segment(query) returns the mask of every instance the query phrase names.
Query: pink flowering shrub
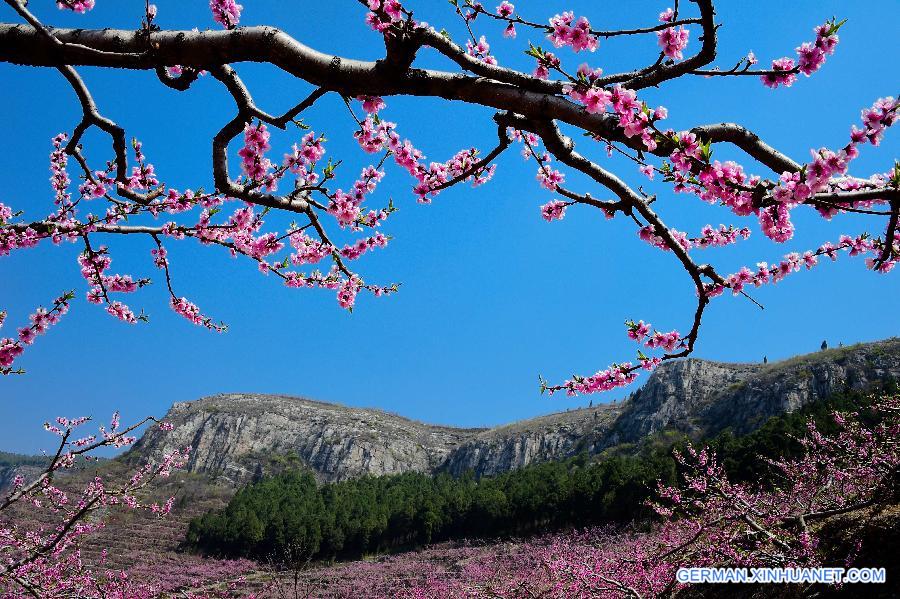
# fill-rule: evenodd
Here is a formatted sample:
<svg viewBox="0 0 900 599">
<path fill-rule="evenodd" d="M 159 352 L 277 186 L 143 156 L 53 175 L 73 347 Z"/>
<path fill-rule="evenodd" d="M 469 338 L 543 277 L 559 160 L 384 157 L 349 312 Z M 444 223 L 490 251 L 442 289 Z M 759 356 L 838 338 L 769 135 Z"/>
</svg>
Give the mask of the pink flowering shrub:
<svg viewBox="0 0 900 599">
<path fill-rule="evenodd" d="M 157 463 L 145 463 L 120 484 L 107 481 L 99 474 L 89 476 L 81 489 L 74 488 L 73 477 L 64 475 L 83 466 L 97 449 L 104 447 L 121 448 L 132 444 L 137 438 L 131 434 L 155 418 L 147 418 L 127 428 L 122 428 L 116 412 L 108 427 L 100 426 L 97 433 L 76 437 L 78 430 L 91 419 L 85 417 L 73 419 L 61 418 L 44 425 L 45 429 L 61 438 L 56 452 L 49 458 L 42 474 L 30 482 L 18 476 L 5 496 L 0 499 L 0 593 L 5 597 L 33 596 L 40 597 L 135 598 L 156 596 L 152 586 L 132 583 L 124 573 L 105 569 L 102 562 L 99 568 L 90 568 L 81 558 L 80 543 L 104 526 L 101 514 L 117 507 L 133 510 L 144 510 L 162 518 L 172 510 L 174 496 L 163 502 L 146 503 L 140 499 L 142 490 L 159 478 L 168 477 L 173 470 L 183 466 L 191 448 L 179 449 L 165 456 Z"/>
</svg>

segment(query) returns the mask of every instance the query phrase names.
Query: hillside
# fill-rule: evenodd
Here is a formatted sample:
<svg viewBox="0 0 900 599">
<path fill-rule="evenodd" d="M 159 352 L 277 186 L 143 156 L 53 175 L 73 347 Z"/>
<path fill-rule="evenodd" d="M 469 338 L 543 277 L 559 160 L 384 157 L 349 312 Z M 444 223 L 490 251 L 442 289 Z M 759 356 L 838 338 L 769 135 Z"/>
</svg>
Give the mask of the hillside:
<svg viewBox="0 0 900 599">
<path fill-rule="evenodd" d="M 43 456 L 33 456 L 11 453 L 0 451 L 0 491 L 13 486 L 15 480 L 17 476 L 21 476 L 25 480 L 31 480 L 39 476 L 47 462 L 47 458 Z"/>
<path fill-rule="evenodd" d="M 887 379 L 900 379 L 900 339 L 894 339 L 813 353 L 770 364 L 730 364 L 691 358 L 662 364 L 639 390 L 621 403 L 567 411 L 488 429 L 464 429 L 425 424 L 377 410 L 347 407 L 295 397 L 252 394 L 224 394 L 174 405 L 165 418 L 177 426 L 170 434 L 151 429 L 123 459 L 132 464 L 190 443 L 194 449 L 187 471 L 210 476 L 225 484 L 240 485 L 293 464 L 307 465 L 321 481 L 339 481 L 366 475 L 445 471 L 456 475 L 470 469 L 478 475 L 491 475 L 537 462 L 570 457 L 584 451 L 591 455 L 620 444 L 636 442 L 647 435 L 670 428 L 694 436 L 714 434 L 728 427 L 741 434 L 756 429 L 771 416 L 794 410 L 839 390 L 869 388 Z"/>
<path fill-rule="evenodd" d="M 758 427 L 771 416 L 792 411 L 839 390 L 875 388 L 888 379 L 900 380 L 900 338 L 818 352 L 771 364 L 731 364 L 689 359 L 664 364 L 624 402 L 567 411 L 487 429 L 465 429 L 428 425 L 377 410 L 353 408 L 292 397 L 250 394 L 221 395 L 174 405 L 165 418 L 177 426 L 170 434 L 153 428 L 126 454 L 99 466 L 111 480 L 123 476 L 131 466 L 187 443 L 195 448 L 186 473 L 178 472 L 153 494 L 159 499 L 174 493 L 178 498 L 172 516 L 162 520 L 142 514 L 114 512 L 109 515 L 122 524 L 106 529 L 84 549 L 90 561 L 98 561 L 102 547 L 113 549 L 109 566 L 126 567 L 136 563 L 183 563 L 184 555 L 177 552 L 191 518 L 225 504 L 238 486 L 262 476 L 302 465 L 310 467 L 320 481 L 348 480 L 358 476 L 410 472 L 458 474 L 470 469 L 480 475 L 494 474 L 542 461 L 559 459 L 583 453 L 598 454 L 612 448 L 622 450 L 654 433 L 672 429 L 696 436 L 714 433 L 726 428 L 745 433 Z M 7 455 L 0 465 L 0 473 L 10 481 L 15 474 L 37 468 L 39 458 Z M 128 535 L 115 533 L 124 525 Z"/>
</svg>

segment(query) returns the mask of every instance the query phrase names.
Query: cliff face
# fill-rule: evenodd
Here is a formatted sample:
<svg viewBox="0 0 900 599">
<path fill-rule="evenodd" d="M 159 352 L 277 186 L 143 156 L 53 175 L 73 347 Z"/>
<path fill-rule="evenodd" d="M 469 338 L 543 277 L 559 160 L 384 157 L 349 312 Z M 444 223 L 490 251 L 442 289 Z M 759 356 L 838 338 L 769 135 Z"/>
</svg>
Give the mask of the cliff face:
<svg viewBox="0 0 900 599">
<path fill-rule="evenodd" d="M 322 480 L 335 481 L 367 475 L 395 474 L 409 471 L 424 472 L 437 468 L 452 450 L 479 430 L 427 425 L 376 410 L 350 408 L 293 397 L 249 394 L 226 394 L 173 405 L 165 419 L 176 425 L 171 433 L 152 428 L 127 455 L 125 459 L 138 459 L 148 455 L 158 457 L 180 446 L 192 445 L 187 471 L 214 475 L 237 484 L 245 483 L 267 472 L 276 470 L 297 459 L 313 469 Z"/>
<path fill-rule="evenodd" d="M 479 475 L 490 475 L 545 460 L 565 458 L 582 452 L 595 453 L 611 446 L 638 441 L 646 435 L 670 428 L 693 435 L 713 434 L 727 427 L 742 433 L 759 427 L 771 416 L 792 410 L 846 388 L 865 389 L 891 378 L 900 380 L 900 338 L 880 342 L 820 352 L 773 364 L 730 364 L 688 359 L 663 364 L 638 391 L 622 403 L 569 411 L 489 429 L 461 429 L 428 425 L 376 410 L 350 408 L 292 397 L 248 394 L 221 395 L 174 405 L 165 418 L 176 425 L 174 432 L 149 431 L 123 459 L 130 462 L 157 456 L 178 446 L 191 445 L 193 449 L 188 471 L 215 476 L 221 483 L 242 484 L 296 462 L 309 466 L 324 481 L 343 480 L 364 475 L 446 471 L 456 475 L 470 469 Z"/>
<path fill-rule="evenodd" d="M 900 380 L 900 339 L 895 339 L 823 351 L 771 364 L 731 364 L 689 359 L 663 364 L 626 403 L 626 408 L 615 424 L 608 439 L 608 443 L 633 442 L 648 434 L 669 428 L 689 434 L 714 434 L 728 427 L 740 434 L 755 430 L 772 416 L 796 410 L 809 403 L 846 389 L 863 390 L 877 387 L 889 380 Z"/>
<path fill-rule="evenodd" d="M 22 464 L 21 465 L 0 463 L 0 492 L 4 492 L 14 486 L 16 477 L 21 476 L 23 481 L 30 482 L 38 477 L 44 472 L 44 468 L 36 465 Z"/>
<path fill-rule="evenodd" d="M 479 432 L 448 454 L 440 469 L 457 475 L 471 469 L 478 475 L 491 475 L 522 467 L 532 463 L 569 457 L 584 451 L 592 453 L 602 439 L 607 437 L 612 426 L 622 410 L 621 405 L 608 404 L 597 407 L 564 412 L 515 423 Z"/>
</svg>

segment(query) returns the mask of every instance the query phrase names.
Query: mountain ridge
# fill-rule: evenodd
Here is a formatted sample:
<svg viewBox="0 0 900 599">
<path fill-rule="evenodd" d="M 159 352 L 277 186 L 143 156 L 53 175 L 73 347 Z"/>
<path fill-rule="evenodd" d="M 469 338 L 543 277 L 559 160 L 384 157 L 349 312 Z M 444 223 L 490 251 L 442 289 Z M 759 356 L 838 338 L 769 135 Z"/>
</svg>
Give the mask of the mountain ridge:
<svg viewBox="0 0 900 599">
<path fill-rule="evenodd" d="M 694 437 L 730 428 L 740 433 L 752 431 L 772 416 L 794 410 L 843 388 L 866 389 L 889 379 L 900 379 L 900 338 L 826 350 L 767 364 L 737 364 L 690 358 L 664 363 L 625 401 L 559 412 L 488 428 L 463 428 L 425 423 L 373 408 L 358 408 L 290 396 L 240 393 L 222 394 L 174 404 L 165 418 L 177 426 L 171 433 L 152 428 L 122 459 L 129 463 L 144 460 L 188 444 L 194 447 L 187 471 L 207 475 L 236 487 L 297 462 L 311 468 L 319 480 L 329 482 L 362 476 L 418 472 L 448 472 L 457 476 L 470 469 L 478 476 L 492 475 L 540 461 L 565 458 L 583 452 L 594 455 L 617 445 L 633 443 L 650 434 L 669 428 Z"/>
</svg>

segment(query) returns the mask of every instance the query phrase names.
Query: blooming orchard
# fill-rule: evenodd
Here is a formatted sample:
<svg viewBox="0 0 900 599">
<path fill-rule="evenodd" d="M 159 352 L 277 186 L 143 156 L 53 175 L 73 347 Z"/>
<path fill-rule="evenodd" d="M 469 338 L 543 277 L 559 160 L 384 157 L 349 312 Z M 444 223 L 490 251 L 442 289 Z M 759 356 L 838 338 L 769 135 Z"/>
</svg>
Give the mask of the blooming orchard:
<svg viewBox="0 0 900 599">
<path fill-rule="evenodd" d="M 693 352 L 706 306 L 726 291 L 748 297 L 749 290 L 842 255 L 863 256 L 867 267 L 882 274 L 891 271 L 899 258 L 900 164 L 883 173 L 851 174 L 852 163 L 867 146 L 877 146 L 897 118 L 900 103 L 892 97 L 877 98 L 850 129 L 846 143 L 838 148 L 813 147 L 806 163 L 792 159 L 737 123 L 667 126 L 674 120 L 665 106 L 651 106 L 641 98 L 644 90 L 686 77 L 742 77 L 780 91 L 823 68 L 837 49 L 842 21 L 830 20 L 813 27 L 814 38 L 798 43 L 795 56 L 775 58 L 763 69 L 752 52 L 727 69 L 716 66 L 718 26 L 713 0 L 675 4 L 638 29 L 598 29 L 599 16 L 563 12 L 536 18 L 506 0 L 493 7 L 471 0 L 454 0 L 448 18 L 460 20 L 466 34 L 458 43 L 444 31 L 417 20 L 410 5 L 399 0 L 360 0 L 360 14 L 386 52 L 379 62 L 361 62 L 321 54 L 274 28 L 238 26 L 253 10 L 230 0 L 210 0 L 211 17 L 223 30 L 169 31 L 157 26 L 157 7 L 147 3 L 133 30 L 70 30 L 46 27 L 34 12 L 46 11 L 39 3 L 6 0 L 21 22 L 0 25 L 0 59 L 21 65 L 59 69 L 81 102 L 82 120 L 52 140 L 50 166 L 54 208 L 37 220 L 22 212 L 14 195 L 0 204 L 0 256 L 46 244 L 75 243 L 83 249 L 78 261 L 88 301 L 103 306 L 110 315 L 130 325 L 149 318 L 125 299 L 152 282 L 149 277 L 115 272 L 114 239 L 128 236 L 150 238 L 154 244 L 148 259 L 165 281 L 172 309 L 190 322 L 219 332 L 226 328 L 177 291 L 167 246 L 188 237 L 246 258 L 290 287 L 331 289 L 341 307 L 352 310 L 360 293 L 384 295 L 398 291 L 396 283 L 370 282 L 353 264 L 371 250 L 385 248 L 392 238 L 383 230 L 397 206 L 377 199 L 379 183 L 394 169 L 410 175 L 412 196 L 420 203 L 430 203 L 446 188 L 465 182 L 477 187 L 492 179 L 500 155 L 515 145 L 534 164 L 537 184 L 554 195 L 540 207 L 540 217 L 551 222 L 565 218 L 576 205 L 600 210 L 605 217 L 635 226 L 638 239 L 670 254 L 688 276 L 696 292 L 697 306 L 689 326 L 637 333 L 630 320 L 627 331 L 642 345 L 632 360 L 557 384 L 541 382 L 544 390 L 574 394 L 603 391 L 631 383 L 641 370 Z M 161 84 L 186 93 L 200 76 L 214 77 L 230 95 L 238 113 L 213 136 L 213 188 L 177 189 L 166 184 L 141 144 L 105 114 L 76 70 L 79 66 L 154 70 Z M 391 95 L 443 98 L 493 108 L 498 144 L 489 151 L 465 147 L 444 161 L 432 161 L 392 118 Z M 837 234 L 819 246 L 727 273 L 695 257 L 698 251 L 734 244 L 755 231 L 779 245 L 793 238 L 795 210 L 813 210 L 826 219 L 850 212 L 878 219 L 873 233 Z M 678 231 L 665 224 L 662 203 L 604 167 L 593 154 L 622 155 L 634 163 L 638 174 L 670 185 L 671 190 L 719 207 L 734 222 L 719 225 L 699 223 L 694 231 Z M 309 94 L 281 116 L 261 109 L 235 69 L 243 61 L 268 62 L 313 86 Z M 324 98 L 335 99 L 355 127 L 354 139 L 373 162 L 353 178 L 340 170 L 341 158 L 330 155 L 325 132 L 302 121 L 303 112 Z M 0 339 L 0 373 L 21 372 L 13 364 L 27 346 L 65 313 L 73 294 L 65 294 L 14 335 Z M 655 61 L 628 72 L 604 73 L 602 56 L 623 36 L 643 39 L 659 53 Z M 528 31 L 534 41 L 522 47 L 535 65 L 530 73 L 501 65 L 494 48 L 515 41 L 490 38 L 478 28 L 487 22 L 498 23 L 507 39 Z M 585 175 L 615 198 L 606 201 L 568 187 L 567 171 Z M 418 55 L 434 50 L 459 68 L 451 72 L 417 68 Z M 89 156 L 84 134 L 96 128 L 112 142 L 104 157 Z M 296 125 L 300 130 L 291 148 L 273 148 L 271 131 Z M 745 153 L 746 163 L 718 160 L 715 150 L 727 143 Z M 94 1 L 59 0 L 58 9 L 84 13 L 94 8 Z M 300 219 L 285 230 L 271 226 L 270 212 L 294 214 Z M 577 144 L 562 128 L 575 129 L 583 139 Z M 355 235 L 354 242 L 337 243 L 337 235 Z M 236 153 L 239 169 L 228 168 Z"/>
<path fill-rule="evenodd" d="M 676 583 L 675 572 L 681 567 L 858 567 L 869 556 L 885 559 L 879 536 L 890 519 L 872 520 L 874 514 L 891 514 L 896 504 L 896 473 L 900 460 L 896 440 L 900 430 L 900 396 L 879 397 L 858 412 L 840 412 L 824 417 L 821 428 L 811 421 L 797 441 L 800 449 L 796 457 L 767 460 L 772 472 L 767 484 L 738 482 L 730 476 L 715 453 L 707 448 L 690 446 L 676 456 L 680 471 L 677 485 L 659 485 L 650 506 L 660 517 L 653 525 L 611 526 L 541 535 L 522 541 L 447 544 L 347 563 L 314 565 L 309 569 L 276 572 L 271 596 L 351 597 L 436 599 L 544 597 L 550 599 L 638 598 L 645 597 L 693 596 L 699 591 Z M 765 586 L 763 596 L 788 596 L 805 589 L 802 585 Z M 839 550 L 832 547 L 836 526 L 851 540 Z M 854 585 L 841 589 L 852 595 L 865 596 L 867 588 Z M 637 322 L 631 331 L 638 337 L 650 328 Z M 720 587 L 725 596 L 735 587 Z"/>
<path fill-rule="evenodd" d="M 59 418 L 44 425 L 47 431 L 60 437 L 57 451 L 48 459 L 43 474 L 28 482 L 20 475 L 16 477 L 6 495 L 0 498 L 0 516 L 15 515 L 14 519 L 3 518 L 0 524 L 0 553 L 4 557 L 0 567 L 0 594 L 5 597 L 33 596 L 38 597 L 150 597 L 156 595 L 151 588 L 131 583 L 123 572 L 88 567 L 82 560 L 79 543 L 104 525 L 94 516 L 116 506 L 134 510 L 146 510 L 160 517 L 167 515 L 172 508 L 174 497 L 164 502 L 143 503 L 139 497 L 143 489 L 157 478 L 169 476 L 173 469 L 180 468 L 188 457 L 190 448 L 179 449 L 165 456 L 158 462 L 144 464 L 121 483 L 110 483 L 98 474 L 86 476 L 83 486 L 77 488 L 73 472 L 81 469 L 96 450 L 105 447 L 124 447 L 136 442 L 132 433 L 155 419 L 148 418 L 130 427 L 121 428 L 118 414 L 114 414 L 108 427 L 100 426 L 97 433 L 75 438 L 79 430 L 90 418 Z M 156 425 L 166 431 L 172 428 L 170 423 L 160 422 Z"/>
</svg>

